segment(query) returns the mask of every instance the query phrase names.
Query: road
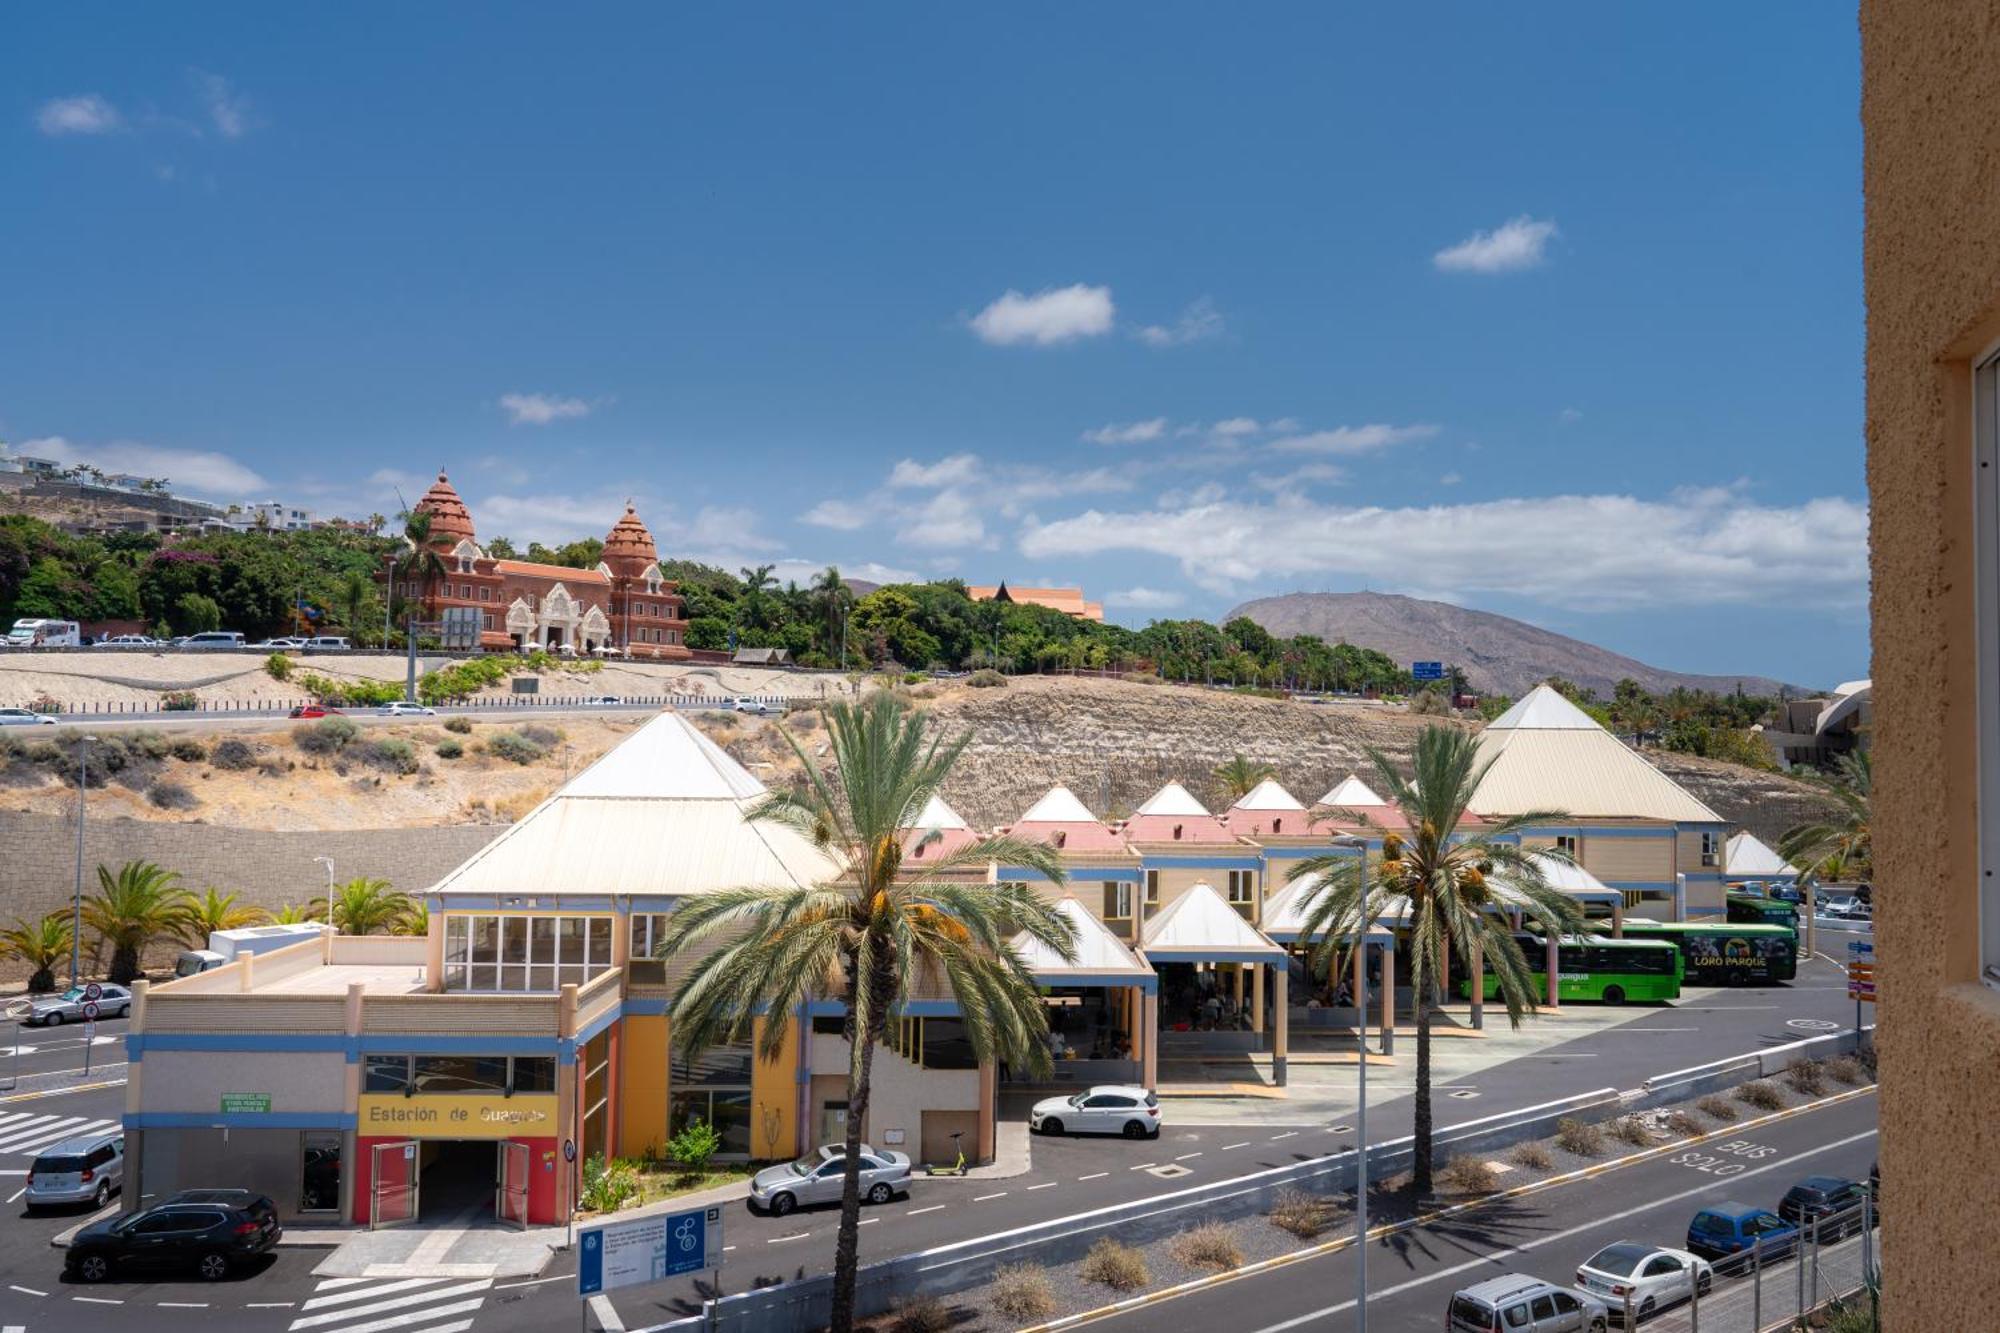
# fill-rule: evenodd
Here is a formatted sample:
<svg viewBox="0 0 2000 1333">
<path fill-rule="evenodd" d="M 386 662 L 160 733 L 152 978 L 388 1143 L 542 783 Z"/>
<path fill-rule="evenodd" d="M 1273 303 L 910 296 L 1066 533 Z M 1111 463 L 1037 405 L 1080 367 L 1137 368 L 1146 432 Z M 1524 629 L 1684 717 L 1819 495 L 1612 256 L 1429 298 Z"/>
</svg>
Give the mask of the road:
<svg viewBox="0 0 2000 1333">
<path fill-rule="evenodd" d="M 1368 1327 L 1375 1333 L 1435 1333 L 1453 1291 L 1502 1274 L 1520 1272 L 1569 1285 L 1577 1266 L 1604 1245 L 1623 1239 L 1682 1247 L 1688 1221 L 1698 1209 L 1727 1199 L 1772 1207 L 1796 1179 L 1816 1173 L 1865 1179 L 1876 1154 L 1876 1103 L 1871 1093 L 1836 1106 L 1818 1109 L 1757 1129 L 1706 1153 L 1675 1153 L 1377 1240 L 1368 1250 Z M 1358 1257 L 1350 1249 L 1212 1287 L 1089 1326 L 1107 1333 L 1140 1333 L 1163 1328 L 1228 1329 L 1257 1333 L 1353 1328 Z M 1702 1166 L 1724 1156 L 1743 1156 L 1745 1169 L 1723 1179 Z M 1719 1279 L 1719 1293 L 1732 1281 Z"/>
<path fill-rule="evenodd" d="M 85 728 L 95 731 L 131 729 L 178 731 L 248 730 L 290 723 L 289 710 L 242 708 L 189 711 L 151 710 L 136 712 L 65 712 L 56 727 L 22 725 L 8 728 L 9 733 L 24 739 L 47 738 L 62 729 Z M 438 705 L 434 711 L 439 717 L 461 713 L 476 720 L 499 721 L 559 716 L 652 715 L 668 706 L 658 702 L 605 705 L 585 704 L 580 695 L 575 701 L 549 697 L 530 704 L 499 706 Z M 362 725 L 407 725 L 423 718 L 382 716 L 372 707 L 339 708 L 338 713 Z M 720 711 L 724 696 L 717 695 L 713 703 L 677 702 L 672 706 L 684 711 Z"/>
</svg>

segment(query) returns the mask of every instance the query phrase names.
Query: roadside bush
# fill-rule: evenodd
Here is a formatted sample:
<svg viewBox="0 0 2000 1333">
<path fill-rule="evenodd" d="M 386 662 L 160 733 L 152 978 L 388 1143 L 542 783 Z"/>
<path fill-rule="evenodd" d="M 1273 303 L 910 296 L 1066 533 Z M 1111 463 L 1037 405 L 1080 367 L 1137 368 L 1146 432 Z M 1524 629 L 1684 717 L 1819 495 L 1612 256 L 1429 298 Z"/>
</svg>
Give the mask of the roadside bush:
<svg viewBox="0 0 2000 1333">
<path fill-rule="evenodd" d="M 124 742 L 128 749 L 135 754 L 151 760 L 162 760 L 172 753 L 173 743 L 164 733 L 149 729 L 141 729 L 126 734 Z"/>
<path fill-rule="evenodd" d="M 822 725 L 818 712 L 812 709 L 798 709 L 786 718 L 786 723 L 793 731 L 808 732 L 817 730 Z"/>
<path fill-rule="evenodd" d="M 1448 1192 L 1462 1194 L 1483 1194 L 1493 1192 L 1497 1187 L 1497 1177 L 1492 1167 L 1485 1160 L 1460 1154 L 1449 1159 L 1438 1176 Z"/>
<path fill-rule="evenodd" d="M 1828 1058 L 1824 1063 L 1825 1074 L 1843 1084 L 1852 1086 L 1866 1081 L 1867 1075 L 1860 1061 L 1849 1055 L 1840 1055 Z"/>
<path fill-rule="evenodd" d="M 539 761 L 548 753 L 544 747 L 521 733 L 515 732 L 503 732 L 486 739 L 485 750 L 494 756 L 524 765 Z"/>
<path fill-rule="evenodd" d="M 1694 1116 L 1684 1111 L 1677 1110 L 1670 1113 L 1667 1118 L 1667 1125 L 1674 1134 L 1681 1137 L 1694 1137 L 1706 1132 L 1705 1126 Z"/>
<path fill-rule="evenodd" d="M 1609 1127 L 1609 1131 L 1613 1137 L 1630 1146 L 1644 1148 L 1653 1146 L 1654 1140 L 1651 1132 L 1644 1122 L 1635 1116 L 1624 1116 L 1612 1121 Z"/>
<path fill-rule="evenodd" d="M 927 677 L 924 672 L 911 670 L 903 673 L 902 682 L 906 685 L 917 685 L 926 681 Z"/>
<path fill-rule="evenodd" d="M 285 653 L 275 652 L 266 657 L 263 670 L 274 679 L 281 682 L 289 679 L 293 671 L 293 665 Z"/>
<path fill-rule="evenodd" d="M 462 715 L 454 715 L 445 719 L 442 724 L 445 730 L 462 735 L 469 734 L 473 731 L 473 723 L 471 719 Z"/>
<path fill-rule="evenodd" d="M 296 727 L 292 734 L 295 745 L 308 754 L 325 755 L 336 753 L 343 749 L 359 735 L 359 725 L 343 717 L 327 717 L 313 724 Z"/>
<path fill-rule="evenodd" d="M 947 1333 L 954 1323 L 952 1312 L 939 1298 L 927 1295 L 920 1295 L 900 1302 L 895 1306 L 891 1327 L 894 1333 Z"/>
<path fill-rule="evenodd" d="M 1045 1272 L 1039 1265 L 1023 1263 L 1002 1267 L 996 1274 L 990 1286 L 992 1305 L 997 1312 L 1014 1320 L 1027 1321 L 1046 1319 L 1055 1312 L 1056 1304 L 1051 1284 Z"/>
<path fill-rule="evenodd" d="M 1280 1191 L 1268 1215 L 1274 1225 L 1302 1239 L 1313 1239 L 1332 1226 L 1342 1210 L 1335 1201 L 1300 1190 L 1287 1189 Z"/>
<path fill-rule="evenodd" d="M 1825 1093 L 1825 1071 L 1820 1062 L 1812 1059 L 1802 1058 L 1793 1061 L 1786 1070 L 1786 1080 L 1793 1090 L 1801 1095 L 1817 1097 Z"/>
<path fill-rule="evenodd" d="M 192 691 L 182 690 L 163 693 L 160 699 L 160 708 L 165 711 L 196 711 L 199 706 L 199 697 Z"/>
<path fill-rule="evenodd" d="M 1738 1113 L 1735 1107 L 1728 1099 L 1716 1094 L 1711 1094 L 1700 1098 L 1696 1104 L 1698 1110 L 1714 1119 L 1727 1123 L 1738 1119 Z"/>
<path fill-rule="evenodd" d="M 580 1199 L 584 1208 L 597 1212 L 614 1211 L 639 1194 L 641 1188 L 636 1167 L 631 1162 L 615 1159 L 608 1162 L 601 1154 L 594 1154 L 585 1163 Z"/>
<path fill-rule="evenodd" d="M 1737 1100 L 1760 1110 L 1775 1111 L 1784 1108 L 1785 1100 L 1779 1089 L 1768 1081 L 1756 1080 L 1741 1085 L 1734 1092 Z"/>
<path fill-rule="evenodd" d="M 435 747 L 435 752 L 440 758 L 454 760 L 462 757 L 464 753 L 464 743 L 453 737 L 447 737 L 438 741 Z"/>
<path fill-rule="evenodd" d="M 410 741 L 399 738 L 386 738 L 374 741 L 361 749 L 361 758 L 372 766 L 404 776 L 416 773 L 420 768 Z"/>
<path fill-rule="evenodd" d="M 59 737 L 55 745 L 56 755 L 54 766 L 60 779 L 67 784 L 76 783 L 81 776 L 88 786 L 102 786 L 114 775 L 124 770 L 131 761 L 132 756 L 121 739 L 100 737 L 81 742 L 73 735 Z M 80 759 L 88 766 L 79 773 Z"/>
<path fill-rule="evenodd" d="M 1600 1155 L 1604 1149 L 1603 1136 L 1598 1126 L 1572 1118 L 1563 1118 L 1558 1123 L 1556 1138 L 1557 1145 L 1565 1151 L 1575 1156 L 1592 1157 Z"/>
<path fill-rule="evenodd" d="M 1538 1141 L 1529 1141 L 1516 1146 L 1509 1157 L 1516 1166 L 1543 1172 L 1554 1168 L 1554 1158 L 1546 1146 Z"/>
<path fill-rule="evenodd" d="M 199 805 L 199 801 L 188 787 L 177 781 L 162 778 L 155 780 L 147 790 L 146 795 L 150 804 L 159 809 L 177 811 L 193 809 Z"/>
<path fill-rule="evenodd" d="M 256 751 L 248 742 L 230 738 L 216 744 L 208 755 L 208 761 L 212 767 L 230 771 L 242 771 L 254 767 L 257 761 Z"/>
<path fill-rule="evenodd" d="M 971 673 L 966 679 L 966 685 L 977 688 L 1007 687 L 1008 683 L 1007 677 L 998 670 L 991 668 L 981 668 Z"/>
<path fill-rule="evenodd" d="M 565 738 L 565 734 L 561 729 L 541 724 L 529 723 L 518 728 L 518 734 L 537 745 L 546 749 L 554 746 Z"/>
<path fill-rule="evenodd" d="M 698 1177 L 706 1171 L 713 1156 L 722 1144 L 719 1133 L 705 1119 L 690 1119 L 683 1129 L 668 1139 L 667 1150 L 669 1158 L 680 1167 L 683 1174 L 689 1177 Z"/>
<path fill-rule="evenodd" d="M 1092 1247 L 1079 1270 L 1081 1278 L 1120 1291 L 1132 1291 L 1148 1285 L 1151 1277 L 1141 1252 L 1107 1235 L 1099 1239 Z"/>
<path fill-rule="evenodd" d="M 1240 1267 L 1244 1261 L 1243 1253 L 1229 1228 L 1218 1222 L 1208 1222 L 1181 1233 L 1171 1243 L 1169 1249 L 1174 1259 L 1186 1266 L 1224 1271 Z"/>
<path fill-rule="evenodd" d="M 174 758 L 188 762 L 201 762 L 208 759 L 208 751 L 200 741 L 191 737 L 182 737 L 172 740 L 171 751 Z"/>
<path fill-rule="evenodd" d="M 39 765 L 55 765 L 61 760 L 62 752 L 53 743 L 45 741 L 28 742 L 19 752 L 27 762 Z"/>
</svg>

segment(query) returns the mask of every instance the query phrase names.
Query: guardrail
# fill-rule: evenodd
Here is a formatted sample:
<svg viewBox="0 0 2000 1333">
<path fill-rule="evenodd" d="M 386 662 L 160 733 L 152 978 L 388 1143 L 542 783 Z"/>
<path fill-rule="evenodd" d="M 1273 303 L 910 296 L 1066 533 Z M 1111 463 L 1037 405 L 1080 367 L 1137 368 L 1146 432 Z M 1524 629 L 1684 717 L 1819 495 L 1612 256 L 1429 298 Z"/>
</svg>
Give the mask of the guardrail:
<svg viewBox="0 0 2000 1333">
<path fill-rule="evenodd" d="M 429 705 L 439 712 L 504 712 L 512 710 L 575 709 L 581 711 L 644 707 L 688 709 L 727 709 L 739 701 L 747 700 L 783 710 L 824 702 L 819 694 L 738 693 L 725 695 L 675 694 L 617 696 L 619 703 L 611 705 L 590 702 L 600 696 L 523 694 L 475 698 Z M 127 716 L 230 715 L 282 717 L 294 709 L 320 702 L 310 698 L 225 701 L 196 700 L 186 708 L 166 707 L 157 702 L 116 701 L 73 708 L 59 701 L 56 707 L 33 703 L 10 705 L 80 722 Z M 359 715 L 369 715 L 384 704 L 324 705 Z"/>
<path fill-rule="evenodd" d="M 1770 1077 L 1781 1073 L 1794 1061 L 1803 1058 L 1817 1059 L 1858 1050 L 1863 1033 L 1848 1029 L 1650 1077 L 1637 1089 L 1624 1094 L 1625 1110 L 1640 1110 L 1697 1097 L 1732 1086 L 1743 1075 Z"/>
</svg>

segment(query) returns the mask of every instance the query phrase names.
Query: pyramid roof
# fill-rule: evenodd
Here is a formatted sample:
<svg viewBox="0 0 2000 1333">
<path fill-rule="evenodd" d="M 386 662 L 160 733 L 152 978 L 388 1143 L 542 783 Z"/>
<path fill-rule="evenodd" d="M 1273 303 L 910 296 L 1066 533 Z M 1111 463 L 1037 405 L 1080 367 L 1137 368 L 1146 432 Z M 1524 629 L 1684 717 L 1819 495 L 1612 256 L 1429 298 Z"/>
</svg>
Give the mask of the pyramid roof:
<svg viewBox="0 0 2000 1333">
<path fill-rule="evenodd" d="M 1050 789 L 1021 816 L 1018 823 L 1099 823 L 1096 818 L 1066 786 L 1059 784 Z"/>
<path fill-rule="evenodd" d="M 1283 950 L 1249 923 L 1204 880 L 1195 884 L 1144 923 L 1142 950 L 1150 961 L 1214 960 L 1219 961 L 1270 961 L 1282 956 Z"/>
<path fill-rule="evenodd" d="M 1074 929 L 1074 957 L 1066 960 L 1054 949 L 1024 933 L 1015 937 L 1011 945 L 1037 981 L 1046 984 L 1074 984 L 1070 978 L 1128 975 L 1136 980 L 1152 976 L 1152 971 L 1134 955 L 1126 945 L 1073 896 L 1065 895 L 1052 905 Z"/>
<path fill-rule="evenodd" d="M 907 827 L 919 830 L 967 830 L 970 826 L 945 800 L 940 793 L 934 792 L 927 801 L 917 817 Z"/>
<path fill-rule="evenodd" d="M 1796 877 L 1800 872 L 1776 851 L 1749 832 L 1741 831 L 1730 837 L 1726 845 L 1725 872 L 1729 878 L 1775 878 Z"/>
<path fill-rule="evenodd" d="M 1277 812 L 1304 811 L 1305 807 L 1285 788 L 1275 778 L 1266 778 L 1232 804 L 1231 810 L 1247 810 Z"/>
<path fill-rule="evenodd" d="M 1170 781 L 1150 797 L 1137 810 L 1137 815 L 1157 815 L 1186 817 L 1197 816 L 1206 816 L 1211 813 L 1179 781 Z"/>
<path fill-rule="evenodd" d="M 1469 808 L 1485 816 L 1505 816 L 1538 811 L 1560 811 L 1569 816 L 1653 819 L 1681 823 L 1723 823 L 1711 809 L 1548 686 L 1539 686 L 1478 735 L 1481 763 L 1491 761 L 1472 797 Z"/>
<path fill-rule="evenodd" d="M 1601 730 L 1600 724 L 1552 686 L 1544 684 L 1535 687 L 1486 727 L 1487 731 L 1524 729 L 1543 730 Z"/>
<path fill-rule="evenodd" d="M 1317 804 L 1321 806 L 1346 808 L 1387 806 L 1388 802 L 1356 775 L 1350 774 L 1320 798 Z"/>
</svg>

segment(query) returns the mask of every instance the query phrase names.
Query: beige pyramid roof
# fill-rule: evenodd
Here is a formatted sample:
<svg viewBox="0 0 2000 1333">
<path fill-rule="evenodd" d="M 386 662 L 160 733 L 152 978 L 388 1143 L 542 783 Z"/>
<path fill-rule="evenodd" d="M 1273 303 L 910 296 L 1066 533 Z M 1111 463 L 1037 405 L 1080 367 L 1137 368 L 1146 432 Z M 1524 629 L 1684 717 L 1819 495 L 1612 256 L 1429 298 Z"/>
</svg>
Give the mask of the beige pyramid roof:
<svg viewBox="0 0 2000 1333">
<path fill-rule="evenodd" d="M 1318 804 L 1322 806 L 1345 808 L 1386 806 L 1388 802 L 1356 775 L 1351 774 L 1320 798 Z"/>
<path fill-rule="evenodd" d="M 1134 955 L 1126 945 L 1073 896 L 1065 895 L 1052 905 L 1070 923 L 1074 931 L 1074 958 L 1066 960 L 1055 950 L 1025 933 L 1014 938 L 1011 945 L 1035 978 L 1045 984 L 1063 984 L 1064 977 L 1081 976 L 1129 975 L 1136 979 L 1153 976 L 1152 971 Z"/>
<path fill-rule="evenodd" d="M 1066 786 L 1059 784 L 1052 788 L 1020 817 L 1019 823 L 1099 823 L 1097 819 Z"/>
<path fill-rule="evenodd" d="M 1796 877 L 1800 872 L 1776 851 L 1746 830 L 1731 836 L 1727 842 L 1725 860 L 1726 875 L 1733 878 L 1769 878 Z"/>
<path fill-rule="evenodd" d="M 1714 812 L 1624 744 L 1551 687 L 1540 685 L 1479 734 L 1478 743 L 1482 761 L 1493 761 L 1471 799 L 1471 809 L 1483 816 L 1505 816 L 1540 810 L 1560 811 L 1571 817 L 1634 818 L 1693 823 L 1722 823 Z"/>
<path fill-rule="evenodd" d="M 969 830 L 967 823 L 944 799 L 940 793 L 933 793 L 917 817 L 908 827 L 920 830 Z"/>
<path fill-rule="evenodd" d="M 1205 881 L 1197 883 L 1144 923 L 1142 949 L 1149 960 L 1168 961 L 1212 959 L 1250 961 L 1280 956 L 1283 951 L 1241 916 Z"/>
<path fill-rule="evenodd" d="M 1153 815 L 1183 817 L 1205 816 L 1211 814 L 1179 781 L 1172 781 L 1163 786 L 1138 808 L 1136 815 Z"/>
<path fill-rule="evenodd" d="M 1263 780 L 1233 804 L 1232 809 L 1281 812 L 1286 811 L 1302 811 L 1306 808 L 1285 788 L 1272 777 Z"/>
</svg>

